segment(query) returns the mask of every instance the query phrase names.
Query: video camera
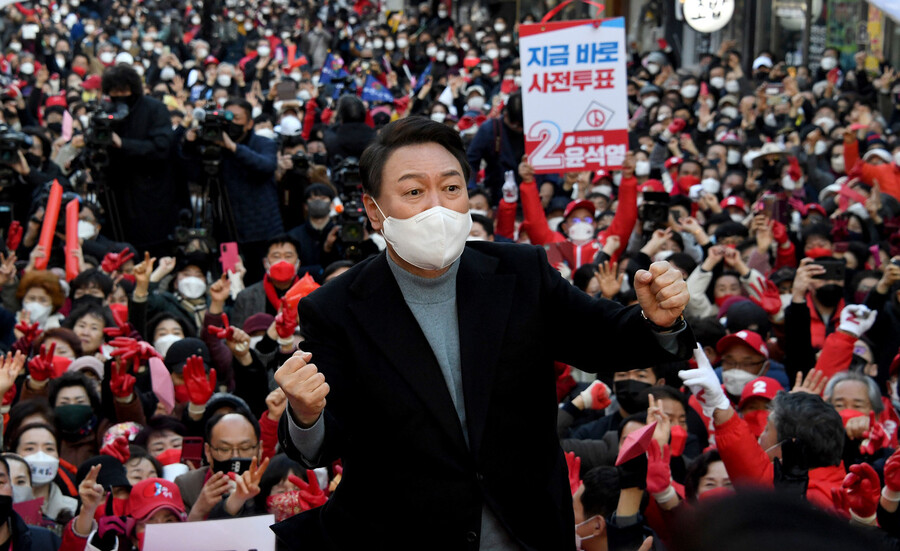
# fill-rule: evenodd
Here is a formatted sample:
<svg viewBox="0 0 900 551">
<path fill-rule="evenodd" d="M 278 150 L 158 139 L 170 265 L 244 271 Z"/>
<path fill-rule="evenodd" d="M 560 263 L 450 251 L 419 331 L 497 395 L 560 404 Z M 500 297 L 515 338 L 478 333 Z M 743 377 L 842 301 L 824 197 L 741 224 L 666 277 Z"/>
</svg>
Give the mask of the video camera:
<svg viewBox="0 0 900 551">
<path fill-rule="evenodd" d="M 362 198 L 363 193 L 359 170 L 358 158 L 350 157 L 340 161 L 332 174 L 333 180 L 339 192 L 343 206 L 343 210 L 338 217 L 337 224 L 341 226 L 340 238 L 343 243 L 348 246 L 347 253 L 348 258 L 359 253 L 358 245 L 364 241 L 367 217 Z"/>
<path fill-rule="evenodd" d="M 644 235 L 649 234 L 658 229 L 666 229 L 669 215 L 670 198 L 668 194 L 663 192 L 643 192 L 643 202 L 640 208 L 640 218 L 642 222 Z"/>
<path fill-rule="evenodd" d="M 194 109 L 194 117 L 199 123 L 198 135 L 201 160 L 206 174 L 210 176 L 217 176 L 219 171 L 223 152 L 217 142 L 221 142 L 223 134 L 227 132 L 229 125 L 233 119 L 233 113 L 212 104 L 205 109 Z"/>
<path fill-rule="evenodd" d="M 20 152 L 26 152 L 33 144 L 33 138 L 26 134 L 14 130 L 7 125 L 0 125 L 0 184 L 7 185 L 15 178 L 15 172 L 11 167 L 20 162 Z"/>
<path fill-rule="evenodd" d="M 89 127 L 85 130 L 85 141 L 88 164 L 97 169 L 101 169 L 109 165 L 109 148 L 113 146 L 114 125 L 128 116 L 129 110 L 127 103 L 104 101 L 87 105 L 91 111 Z"/>
<path fill-rule="evenodd" d="M 303 151 L 298 151 L 291 156 L 291 160 L 293 167 L 293 169 L 299 172 L 304 172 L 308 170 L 310 166 L 310 159 Z"/>
</svg>

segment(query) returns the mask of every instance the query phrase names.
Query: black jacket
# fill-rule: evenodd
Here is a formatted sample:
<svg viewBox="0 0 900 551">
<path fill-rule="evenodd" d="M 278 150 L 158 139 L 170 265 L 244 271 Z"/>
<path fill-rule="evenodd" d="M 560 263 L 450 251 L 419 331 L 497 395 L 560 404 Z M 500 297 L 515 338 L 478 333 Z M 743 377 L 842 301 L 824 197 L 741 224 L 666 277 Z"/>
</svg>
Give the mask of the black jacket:
<svg viewBox="0 0 900 551">
<path fill-rule="evenodd" d="M 557 405 L 554 360 L 607 372 L 674 360 L 659 344 L 637 307 L 625 308 L 610 301 L 594 299 L 566 282 L 549 264 L 543 248 L 520 245 L 468 242 L 456 277 L 462 379 L 467 422 L 468 448 L 443 376 L 429 344 L 402 295 L 384 254 L 364 261 L 301 301 L 299 312 L 303 344 L 330 386 L 325 415 L 325 439 L 318 463 L 325 466 L 340 456 L 343 460 L 343 479 L 330 501 L 321 508 L 278 524 L 274 529 L 283 543 L 295 548 L 315 540 L 321 549 L 344 549 L 419 549 L 426 540 L 430 549 L 478 550 L 483 506 L 487 503 L 521 546 L 529 550 L 565 550 L 574 548 L 574 516 L 565 460 L 556 433 Z M 288 435 L 286 415 L 279 428 L 280 445 L 294 460 L 304 461 Z M 678 334 L 679 358 L 689 358 L 694 340 L 689 328 Z"/>
<path fill-rule="evenodd" d="M 352 122 L 339 124 L 326 130 L 324 134 L 324 141 L 328 153 L 330 166 L 333 170 L 337 167 L 339 158 L 346 159 L 352 157 L 359 158 L 367 146 L 375 140 L 376 134 L 375 130 L 363 122 Z"/>
</svg>

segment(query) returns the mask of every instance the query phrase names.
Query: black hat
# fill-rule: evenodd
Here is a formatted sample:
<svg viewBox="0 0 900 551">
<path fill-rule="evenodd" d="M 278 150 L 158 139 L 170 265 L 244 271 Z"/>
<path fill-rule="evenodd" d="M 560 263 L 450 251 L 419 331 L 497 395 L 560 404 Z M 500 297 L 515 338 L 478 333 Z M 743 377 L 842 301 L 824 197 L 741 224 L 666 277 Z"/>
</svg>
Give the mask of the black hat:
<svg viewBox="0 0 900 551">
<path fill-rule="evenodd" d="M 114 487 L 132 487 L 127 478 L 125 467 L 119 460 L 111 456 L 104 455 L 100 455 L 88 459 L 83 462 L 77 470 L 75 483 L 78 487 L 86 477 L 93 466 L 98 465 L 102 465 L 98 475 L 97 482 L 102 486 L 107 489 Z"/>
<path fill-rule="evenodd" d="M 726 324 L 726 328 L 729 333 L 735 333 L 744 330 L 754 331 L 760 335 L 765 339 L 771 329 L 771 325 L 767 313 L 758 305 L 749 300 L 744 300 L 736 303 L 729 307 L 726 313 L 727 320 Z"/>
<path fill-rule="evenodd" d="M 179 251 L 176 257 L 176 264 L 174 270 L 175 273 L 179 272 L 192 265 L 198 267 L 201 271 L 205 273 L 209 271 L 210 259 L 208 254 L 198 251 L 183 253 Z"/>
<path fill-rule="evenodd" d="M 171 373 L 181 374 L 188 358 L 195 355 L 201 357 L 204 363 L 205 368 L 208 371 L 212 362 L 208 348 L 204 342 L 196 338 L 184 338 L 173 343 L 169 348 L 166 354 L 165 360 L 165 364 Z"/>
</svg>

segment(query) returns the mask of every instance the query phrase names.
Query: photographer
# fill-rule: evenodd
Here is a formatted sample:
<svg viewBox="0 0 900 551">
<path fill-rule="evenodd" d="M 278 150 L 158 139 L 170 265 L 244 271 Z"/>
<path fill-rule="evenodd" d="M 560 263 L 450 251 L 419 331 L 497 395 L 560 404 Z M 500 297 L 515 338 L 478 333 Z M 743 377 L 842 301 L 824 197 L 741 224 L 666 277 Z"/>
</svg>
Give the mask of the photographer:
<svg viewBox="0 0 900 551">
<path fill-rule="evenodd" d="M 366 108 L 362 101 L 354 95 L 344 95 L 340 97 L 337 103 L 336 114 L 336 124 L 325 130 L 324 141 L 329 157 L 329 166 L 336 166 L 340 160 L 352 157 L 359 158 L 364 150 L 375 138 L 376 134 L 374 130 L 366 124 Z"/>
<path fill-rule="evenodd" d="M 20 143 L 18 150 L 18 162 L 8 167 L 18 175 L 16 183 L 24 185 L 14 185 L 0 193 L 0 201 L 12 203 L 14 218 L 24 223 L 30 210 L 34 196 L 39 192 L 43 185 L 56 179 L 65 189 L 69 189 L 70 185 L 59 166 L 49 160 L 51 148 L 51 139 L 41 127 L 25 127 L 22 133 L 15 133 L 21 138 L 25 139 L 26 143 Z M 27 150 L 21 149 L 27 142 L 30 137 L 31 143 Z"/>
<path fill-rule="evenodd" d="M 309 172 L 310 162 L 306 149 L 306 142 L 300 135 L 295 136 L 283 136 L 281 143 L 281 152 L 278 157 L 278 168 L 275 173 L 275 177 L 278 183 L 278 191 L 280 210 L 285 228 L 293 228 L 300 225 L 306 220 L 303 209 L 306 189 L 310 184 Z"/>
<path fill-rule="evenodd" d="M 315 277 L 319 277 L 324 267 L 335 261 L 343 258 L 343 246 L 339 237 L 340 228 L 331 218 L 331 206 L 336 194 L 332 188 L 324 184 L 317 183 L 307 187 L 305 193 L 305 203 L 308 221 L 293 229 L 287 234 L 300 245 L 299 250 L 301 264 Z"/>
<path fill-rule="evenodd" d="M 218 170 L 218 177 L 224 186 L 225 200 L 233 220 L 224 223 L 233 222 L 236 235 L 219 241 L 234 240 L 238 242 L 248 272 L 246 281 L 258 281 L 263 272 L 257 268 L 266 252 L 266 246 L 269 239 L 283 232 L 282 220 L 280 215 L 275 174 L 278 164 L 277 143 L 253 132 L 252 106 L 245 100 L 231 97 L 225 104 L 228 122 L 227 128 L 221 135 L 221 139 L 212 144 L 199 143 L 197 128 L 186 132 L 183 153 L 192 166 L 199 168 L 203 164 L 201 156 L 202 146 L 215 145 L 222 149 L 221 165 Z"/>
<path fill-rule="evenodd" d="M 101 86 L 104 95 L 108 95 L 116 105 L 126 104 L 129 112 L 124 118 L 113 122 L 112 144 L 108 149 L 109 165 L 103 172 L 103 180 L 116 208 L 123 235 L 115 236 L 118 240 L 127 241 L 142 250 L 149 249 L 154 256 L 168 247 L 169 236 L 177 223 L 177 214 L 181 206 L 177 203 L 179 195 L 171 169 L 172 165 L 170 152 L 173 141 L 173 133 L 168 111 L 164 104 L 142 94 L 141 78 L 131 66 L 120 64 L 104 70 Z M 94 181 L 98 180 L 98 174 L 94 172 Z"/>
</svg>

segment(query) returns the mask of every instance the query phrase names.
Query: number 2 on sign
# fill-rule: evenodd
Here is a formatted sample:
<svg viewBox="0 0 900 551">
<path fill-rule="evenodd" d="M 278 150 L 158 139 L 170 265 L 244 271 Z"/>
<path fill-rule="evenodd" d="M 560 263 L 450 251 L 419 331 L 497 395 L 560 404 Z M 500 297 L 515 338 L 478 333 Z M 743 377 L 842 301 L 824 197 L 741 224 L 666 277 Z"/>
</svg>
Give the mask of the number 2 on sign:
<svg viewBox="0 0 900 551">
<path fill-rule="evenodd" d="M 563 169 L 565 166 L 565 155 L 552 153 L 556 149 L 560 142 L 561 136 L 561 129 L 555 124 L 548 121 L 539 121 L 531 126 L 528 132 L 528 140 L 535 141 L 541 140 L 529 157 L 529 163 L 536 169 Z"/>
</svg>

